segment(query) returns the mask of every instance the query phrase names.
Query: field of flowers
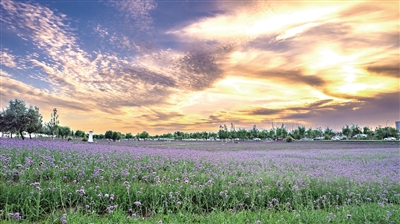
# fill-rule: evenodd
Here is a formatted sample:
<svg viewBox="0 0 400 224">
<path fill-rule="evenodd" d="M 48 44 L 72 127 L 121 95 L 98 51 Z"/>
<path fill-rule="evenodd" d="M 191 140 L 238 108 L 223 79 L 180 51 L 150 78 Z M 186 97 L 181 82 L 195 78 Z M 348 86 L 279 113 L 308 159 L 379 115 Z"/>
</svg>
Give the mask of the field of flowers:
<svg viewBox="0 0 400 224">
<path fill-rule="evenodd" d="M 204 144 L 196 143 L 157 143 L 161 146 L 142 143 L 135 145 L 94 144 L 36 140 L 0 139 L 0 222 L 5 223 L 23 222 L 30 223 L 241 223 L 400 223 L 400 152 L 398 143 L 349 144 L 340 142 L 332 143 L 264 143 L 238 144 L 217 142 Z"/>
</svg>

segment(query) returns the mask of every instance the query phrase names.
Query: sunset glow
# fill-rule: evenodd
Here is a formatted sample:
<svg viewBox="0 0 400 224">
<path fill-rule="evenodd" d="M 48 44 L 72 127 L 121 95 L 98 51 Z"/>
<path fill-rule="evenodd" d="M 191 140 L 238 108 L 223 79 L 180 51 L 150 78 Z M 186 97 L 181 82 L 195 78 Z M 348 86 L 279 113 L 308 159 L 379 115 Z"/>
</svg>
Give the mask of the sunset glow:
<svg viewBox="0 0 400 224">
<path fill-rule="evenodd" d="M 234 123 L 237 127 L 249 129 L 255 124 L 261 129 L 270 129 L 272 123 L 339 128 L 351 123 L 374 127 L 387 124 L 393 127 L 395 120 L 400 120 L 399 61 L 399 1 L 376 2 L 364 1 L 247 1 L 243 2 L 229 1 L 158 1 L 154 0 L 128 1 L 37 1 L 2 0 L 0 4 L 1 13 L 1 107 L 5 108 L 10 100 L 17 98 L 24 100 L 29 105 L 38 106 L 46 122 L 50 119 L 51 109 L 58 108 L 60 124 L 87 131 L 94 129 L 95 133 L 103 133 L 107 130 L 137 133 L 145 130 L 152 134 L 180 131 L 218 131 L 219 125 Z"/>
</svg>

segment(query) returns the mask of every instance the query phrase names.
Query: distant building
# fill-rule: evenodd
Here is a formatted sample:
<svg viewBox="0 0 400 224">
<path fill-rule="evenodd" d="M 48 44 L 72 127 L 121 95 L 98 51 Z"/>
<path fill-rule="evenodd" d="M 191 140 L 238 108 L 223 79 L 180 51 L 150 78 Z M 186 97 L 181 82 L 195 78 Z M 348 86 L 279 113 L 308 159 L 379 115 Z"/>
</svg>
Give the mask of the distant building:
<svg viewBox="0 0 400 224">
<path fill-rule="evenodd" d="M 396 121 L 395 124 L 396 124 L 396 128 L 399 132 L 400 130 L 400 121 Z"/>
</svg>

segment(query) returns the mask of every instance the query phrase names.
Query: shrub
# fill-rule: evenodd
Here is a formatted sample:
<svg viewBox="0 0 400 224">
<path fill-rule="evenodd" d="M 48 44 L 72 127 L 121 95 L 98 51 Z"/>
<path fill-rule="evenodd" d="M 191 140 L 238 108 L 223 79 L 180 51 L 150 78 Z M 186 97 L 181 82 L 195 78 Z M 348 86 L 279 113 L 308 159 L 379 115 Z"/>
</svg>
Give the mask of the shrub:
<svg viewBox="0 0 400 224">
<path fill-rule="evenodd" d="M 69 136 L 67 140 L 70 141 L 73 139 L 70 137 Z"/>
<path fill-rule="evenodd" d="M 88 140 L 88 139 L 85 135 L 82 139 L 82 141 L 87 142 Z"/>
<path fill-rule="evenodd" d="M 287 141 L 285 142 L 292 142 L 293 140 L 294 139 L 290 136 L 287 136 L 285 140 Z"/>
</svg>

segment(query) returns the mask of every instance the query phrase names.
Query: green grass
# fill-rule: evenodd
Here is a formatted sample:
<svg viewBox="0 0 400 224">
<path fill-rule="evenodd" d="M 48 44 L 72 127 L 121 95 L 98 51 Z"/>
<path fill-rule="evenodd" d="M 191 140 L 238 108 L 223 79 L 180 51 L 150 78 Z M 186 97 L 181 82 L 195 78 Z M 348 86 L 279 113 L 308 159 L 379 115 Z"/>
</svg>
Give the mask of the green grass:
<svg viewBox="0 0 400 224">
<path fill-rule="evenodd" d="M 324 157 L 317 154 L 298 164 L 291 164 L 287 159 L 301 159 L 301 154 L 289 154 L 281 160 L 268 159 L 262 160 L 253 159 L 245 160 L 236 159 L 220 160 L 216 158 L 188 159 L 168 155 L 135 155 L 136 152 L 111 150 L 100 152 L 85 148 L 81 149 L 62 150 L 41 148 L 33 150 L 22 148 L 0 148 L 0 163 L 2 170 L 0 177 L 0 223 L 61 223 L 60 219 L 65 213 L 68 223 L 158 223 L 161 219 L 162 223 L 254 223 L 259 220 L 264 223 L 400 223 L 400 184 L 384 179 L 366 183 L 343 177 L 312 177 L 303 173 L 309 169 L 311 173 L 317 170 L 330 168 L 313 165 L 315 161 L 342 160 L 364 164 L 371 162 L 391 160 L 391 154 L 367 154 L 354 157 L 347 155 L 335 155 Z M 17 220 L 7 214 L 19 212 L 23 220 Z M 110 205 L 116 207 L 110 212 Z M 139 207 L 133 202 L 141 202 Z"/>
</svg>

